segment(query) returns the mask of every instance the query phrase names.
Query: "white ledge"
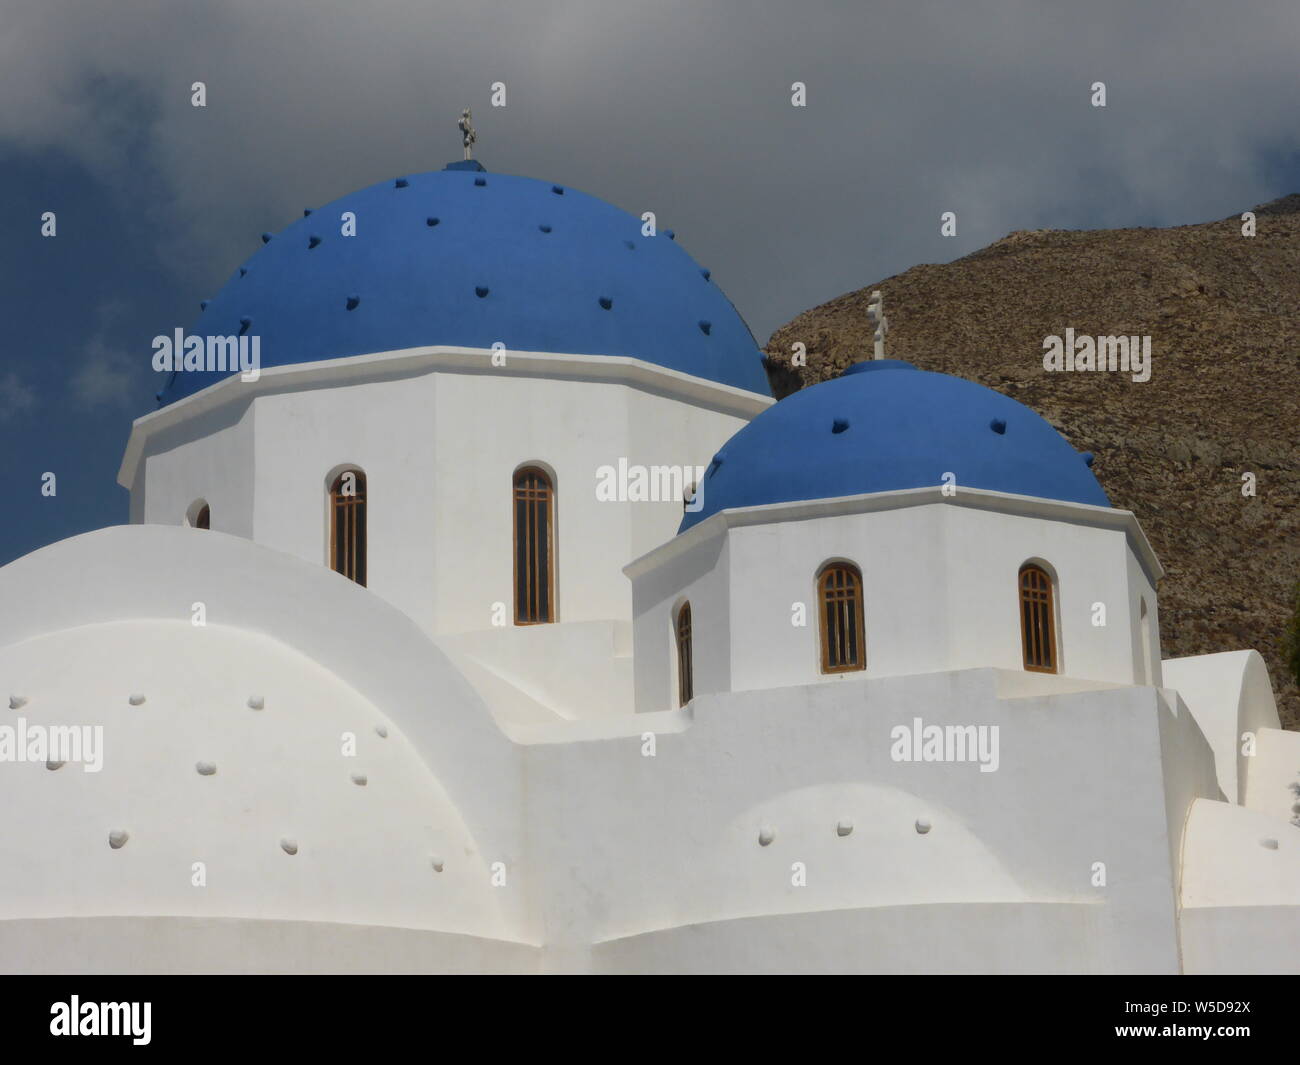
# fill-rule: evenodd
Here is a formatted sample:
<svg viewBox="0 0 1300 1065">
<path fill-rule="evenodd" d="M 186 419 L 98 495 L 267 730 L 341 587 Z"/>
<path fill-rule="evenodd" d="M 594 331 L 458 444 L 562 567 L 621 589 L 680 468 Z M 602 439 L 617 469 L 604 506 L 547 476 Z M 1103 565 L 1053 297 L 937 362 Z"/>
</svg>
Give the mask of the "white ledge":
<svg viewBox="0 0 1300 1065">
<path fill-rule="evenodd" d="M 504 366 L 492 365 L 492 349 L 430 346 L 263 368 L 257 381 L 245 382 L 237 372 L 187 397 L 135 419 L 117 478 L 119 484 L 130 490 L 149 436 L 226 405 L 281 392 L 418 375 L 433 372 L 474 373 L 500 376 L 552 378 L 627 385 L 669 397 L 683 399 L 726 414 L 750 419 L 774 403 L 775 399 L 626 356 L 570 354 L 506 350 Z"/>
<path fill-rule="evenodd" d="M 1125 530 L 1133 550 L 1154 585 L 1165 573 L 1135 515 L 1127 510 L 958 486 L 954 494 L 945 494 L 945 486 L 939 485 L 910 489 L 861 494 L 806 501 L 796 501 L 728 509 L 717 512 L 671 540 L 627 564 L 622 571 L 632 579 L 659 568 L 699 544 L 722 535 L 730 528 L 824 517 L 876 512 L 935 504 L 966 507 L 1070 522 L 1078 525 Z"/>
</svg>

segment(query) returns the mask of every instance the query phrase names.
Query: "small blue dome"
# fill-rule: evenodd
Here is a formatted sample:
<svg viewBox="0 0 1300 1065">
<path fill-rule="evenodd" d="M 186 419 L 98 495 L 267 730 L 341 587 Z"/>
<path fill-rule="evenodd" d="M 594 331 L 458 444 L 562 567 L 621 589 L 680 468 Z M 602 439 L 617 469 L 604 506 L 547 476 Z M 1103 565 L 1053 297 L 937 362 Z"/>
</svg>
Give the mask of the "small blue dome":
<svg viewBox="0 0 1300 1065">
<path fill-rule="evenodd" d="M 264 235 L 255 253 L 208 302 L 189 334 L 207 336 L 257 335 L 264 368 L 436 344 L 490 349 L 498 341 L 509 350 L 627 356 L 764 395 L 770 394 L 757 343 L 735 308 L 710 277 L 667 232 L 643 238 L 641 219 L 575 189 L 522 177 L 487 173 L 475 163 L 457 163 L 444 170 L 381 182 L 308 213 L 280 233 Z M 227 374 L 184 372 L 175 374 L 159 396 L 163 404 L 191 395 Z M 355 236 L 341 235 L 343 212 L 355 214 Z"/>
<path fill-rule="evenodd" d="M 944 473 L 954 473 L 958 491 L 963 487 L 1102 506 L 1111 504 L 1089 467 L 1089 456 L 1077 452 L 1044 418 L 1015 400 L 970 381 L 952 376 L 918 370 L 903 361 L 883 360 L 854 364 L 841 377 L 801 390 L 775 404 L 734 435 L 715 456 L 704 477 L 702 509 L 684 514 L 681 532 L 721 510 L 777 503 L 811 500 L 941 485 Z"/>
</svg>

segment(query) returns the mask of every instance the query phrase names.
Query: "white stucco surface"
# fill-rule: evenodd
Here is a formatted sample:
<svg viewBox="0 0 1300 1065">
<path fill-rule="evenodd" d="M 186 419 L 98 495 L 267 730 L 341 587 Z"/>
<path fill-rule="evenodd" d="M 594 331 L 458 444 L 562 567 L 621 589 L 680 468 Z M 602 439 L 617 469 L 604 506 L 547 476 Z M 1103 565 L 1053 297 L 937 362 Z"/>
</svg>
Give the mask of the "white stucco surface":
<svg viewBox="0 0 1300 1065">
<path fill-rule="evenodd" d="M 212 527 L 322 565 L 329 564 L 328 487 L 339 470 L 356 467 L 367 476 L 368 586 L 432 635 L 480 633 L 462 646 L 484 688 L 506 692 L 507 718 L 594 716 L 631 711 L 632 690 L 629 637 L 614 631 L 620 646 L 606 654 L 599 675 L 578 683 L 566 681 L 592 669 L 591 640 L 605 638 L 590 629 L 558 634 L 570 625 L 625 626 L 631 622 L 631 589 L 621 572 L 626 561 L 673 537 L 684 512 L 681 489 L 722 443 L 770 400 L 630 359 L 510 352 L 499 366 L 487 350 L 430 348 L 267 370 L 256 384 L 234 378 L 136 422 L 119 480 L 133 490 L 133 510 L 144 523 L 181 524 L 195 498 L 210 503 Z M 548 471 L 555 488 L 557 622 L 548 631 L 513 641 L 497 627 L 513 623 L 512 479 L 516 470 L 531 463 Z M 655 500 L 597 498 L 598 470 L 680 468 L 676 495 Z M 383 411 L 382 418 L 358 416 L 360 411 Z"/>
<path fill-rule="evenodd" d="M 653 974 L 851 974 L 924 975 L 939 972 L 974 975 L 996 972 L 1010 974 L 1104 973 L 1114 971 L 1099 921 L 1103 907 L 1093 903 L 994 903 L 955 905 L 941 903 L 880 909 L 837 910 L 733 920 L 671 929 L 602 942 L 592 952 L 592 969 L 599 973 L 643 972 Z"/>
<path fill-rule="evenodd" d="M 532 974 L 542 971 L 542 951 L 536 946 L 464 935 L 391 926 L 201 917 L 162 917 L 154 916 L 39 919 L 0 921 L 0 973 L 34 975 L 87 974 L 117 976 L 126 973 L 199 975 L 206 974 L 431 974 L 489 972 L 507 974 Z"/>
<path fill-rule="evenodd" d="M 0 803 L 10 810 L 37 803 L 41 815 L 14 819 L 0 838 L 0 920 L 73 914 L 213 916 L 400 926 L 499 936 L 504 932 L 497 894 L 489 887 L 488 863 L 450 800 L 398 727 L 371 703 L 320 665 L 267 636 L 221 625 L 194 627 L 186 621 L 136 620 L 86 626 L 15 644 L 0 651 L 0 674 L 31 697 L 20 713 L 27 722 L 103 728 L 103 765 L 94 773 L 71 761 L 52 771 L 42 762 L 0 766 Z M 109 847 L 109 833 L 119 828 L 130 835 L 120 850 Z M 299 847 L 292 857 L 280 847 L 286 837 Z M 247 706 L 253 694 L 265 700 L 261 711 Z M 146 696 L 139 707 L 128 703 L 133 692 Z M 445 864 L 440 874 L 430 866 L 435 856 Z M 215 768 L 208 776 L 197 771 L 200 762 Z"/>
<path fill-rule="evenodd" d="M 938 488 L 875 494 L 814 503 L 775 505 L 719 514 L 626 567 L 633 585 L 638 708 L 667 708 L 676 694 L 664 665 L 672 659 L 672 620 L 682 601 L 690 601 L 698 645 L 695 690 L 699 693 L 773 688 L 806 683 L 843 683 L 852 677 L 820 674 L 816 580 L 827 561 L 849 561 L 863 573 L 867 676 L 889 676 L 989 666 L 1010 670 L 1023 668 L 1017 573 L 1027 561 L 1042 562 L 1053 575 L 1059 673 L 1066 677 L 1121 684 L 1146 684 L 1159 667 L 1134 658 L 1133 647 L 1141 641 L 1140 599 L 1155 600 L 1142 556 L 1149 551 L 1130 514 L 1074 504 L 1036 505 L 1022 497 L 966 489 L 949 499 Z"/>
<path fill-rule="evenodd" d="M 1126 511 L 966 489 L 946 498 L 937 487 L 724 511 L 677 536 L 681 500 L 597 499 L 600 466 L 702 465 L 766 400 L 628 359 L 514 352 L 497 368 L 486 351 L 422 349 L 269 370 L 255 386 L 230 380 L 137 421 L 121 471 L 134 523 L 65 540 L 0 568 L 0 724 L 102 728 L 103 768 L 0 761 L 0 970 L 11 972 L 917 972 L 1166 973 L 1300 970 L 1300 829 L 1295 828 L 1300 738 L 1281 729 L 1263 660 L 1252 650 L 1161 662 L 1156 588 L 1162 570 L 1134 516 Z M 529 462 L 550 470 L 557 492 L 558 623 L 513 626 L 511 475 Z M 816 573 L 830 559 L 856 563 L 864 580 L 866 670 L 829 676 L 819 670 Z M 362 588 L 327 568 L 326 491 L 330 474 L 347 464 L 367 473 L 369 586 Z M 1052 573 L 1059 672 L 1024 670 L 1016 574 L 1030 560 Z M 673 619 L 684 601 L 692 604 L 693 699 L 679 708 Z M 938 758 L 901 747 L 900 733 L 939 730 Z M 212 531 L 185 527 L 198 499 L 211 505 Z"/>
<path fill-rule="evenodd" d="M 1225 795 L 1235 802 L 1244 802 L 1249 762 L 1242 746 L 1243 733 L 1269 728 L 1278 729 L 1279 722 L 1267 668 L 1257 651 L 1243 650 L 1164 661 L 1163 668 L 1165 683 L 1180 692 L 1214 749 L 1220 785 Z"/>
<path fill-rule="evenodd" d="M 1181 902 L 1185 909 L 1200 907 L 1300 905 L 1295 886 L 1300 882 L 1300 832 L 1281 820 L 1254 810 L 1223 802 L 1201 800 L 1194 803 L 1188 818 L 1184 847 L 1184 879 Z"/>
<path fill-rule="evenodd" d="M 879 917 L 852 919 L 862 927 L 883 929 L 896 909 L 943 904 L 949 921 L 979 921 L 990 903 L 1051 904 L 1040 922 L 1061 921 L 1047 941 L 1103 934 L 1084 956 L 1052 960 L 1038 951 L 1039 922 L 1012 931 L 1023 966 L 1177 972 L 1175 853 L 1190 796 L 1214 784 L 1209 751 L 1188 714 L 1176 717 L 1153 689 L 1129 688 L 1002 700 L 992 669 L 696 697 L 689 730 L 657 736 L 655 757 L 645 757 L 642 734 L 529 748 L 530 824 L 550 840 L 543 877 L 548 943 L 621 943 L 612 956 L 638 958 L 639 944 L 670 943 L 681 966 L 707 968 L 713 946 L 732 939 L 666 933 L 763 915 L 876 910 Z M 891 756 L 891 729 L 920 715 L 927 723 L 998 726 L 1002 758 L 997 772 L 981 773 L 975 764 L 897 762 Z M 837 969 L 909 970 L 916 961 L 885 939 L 870 939 L 868 962 L 861 941 L 822 942 L 815 956 Z M 980 968 L 980 937 L 964 936 L 925 947 L 944 956 L 943 971 Z M 1189 766 L 1160 769 L 1168 732 L 1195 753 Z M 773 936 L 767 967 L 779 969 L 782 934 Z M 589 803 L 587 793 L 620 795 L 618 803 Z M 803 862 L 807 885 L 792 885 L 792 866 Z M 1106 864 L 1106 884 L 1093 886 L 1096 862 Z M 770 845 L 759 845 L 764 826 L 775 831 Z M 580 779 L 585 789 L 561 788 L 559 781 Z M 846 836 L 836 830 L 843 818 L 854 826 Z M 932 822 L 925 835 L 915 829 L 919 818 Z M 1182 809 L 1170 810 L 1168 796 L 1181 797 Z"/>
<path fill-rule="evenodd" d="M 1300 733 L 1271 728 L 1259 728 L 1256 734 L 1256 754 L 1249 760 L 1244 805 L 1300 827 Z"/>
<path fill-rule="evenodd" d="M 1184 853 L 1184 875 L 1180 923 L 1185 972 L 1198 974 L 1215 973 L 1295 974 L 1300 956 L 1300 830 L 1281 818 L 1228 803 L 1202 800 L 1194 803 L 1188 820 Z"/>
</svg>

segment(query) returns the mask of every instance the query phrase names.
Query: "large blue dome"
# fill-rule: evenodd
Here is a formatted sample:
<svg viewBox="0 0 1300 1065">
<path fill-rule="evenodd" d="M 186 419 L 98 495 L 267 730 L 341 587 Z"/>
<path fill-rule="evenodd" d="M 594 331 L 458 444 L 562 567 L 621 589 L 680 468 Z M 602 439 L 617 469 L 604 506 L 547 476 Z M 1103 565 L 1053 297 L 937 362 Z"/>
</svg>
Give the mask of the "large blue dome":
<svg viewBox="0 0 1300 1065">
<path fill-rule="evenodd" d="M 768 386 L 756 341 L 731 303 L 667 230 L 643 238 L 641 219 L 574 189 L 528 178 L 488 173 L 473 162 L 373 185 L 309 213 L 279 233 L 262 237 L 265 243 L 206 305 L 191 335 L 259 335 L 263 367 L 432 345 L 490 348 L 497 341 L 514 350 L 632 357 L 767 396 Z M 189 372 L 174 375 L 159 397 L 164 404 L 193 393 L 227 375 Z M 356 236 L 341 236 L 341 214 L 355 213 Z"/>
<path fill-rule="evenodd" d="M 702 509 L 684 515 L 681 532 L 721 510 L 941 485 L 944 473 L 954 473 L 957 486 L 1103 506 L 1111 504 L 1090 469 L 1090 456 L 1079 453 L 1037 413 L 1009 397 L 962 378 L 918 370 L 903 361 L 883 360 L 854 364 L 841 377 L 801 390 L 762 412 L 723 446 L 705 472 Z"/>
</svg>

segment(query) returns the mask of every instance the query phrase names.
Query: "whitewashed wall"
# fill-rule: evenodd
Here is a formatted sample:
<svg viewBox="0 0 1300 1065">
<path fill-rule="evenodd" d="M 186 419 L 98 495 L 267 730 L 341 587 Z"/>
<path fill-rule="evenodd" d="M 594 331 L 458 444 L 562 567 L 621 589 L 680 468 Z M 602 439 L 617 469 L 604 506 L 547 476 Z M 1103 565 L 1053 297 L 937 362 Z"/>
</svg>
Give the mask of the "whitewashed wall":
<svg viewBox="0 0 1300 1065">
<path fill-rule="evenodd" d="M 1191 804 L 1219 797 L 1211 748 L 1182 701 L 1150 687 L 1122 686 L 1008 697 L 999 670 L 978 669 L 699 696 L 689 709 L 568 725 L 530 743 L 510 743 L 436 647 L 405 615 L 323 568 L 224 534 L 137 525 L 99 531 L 41 550 L 0 569 L 0 596 L 27 609 L 0 615 L 0 675 L 29 698 L 23 713 L 59 723 L 101 721 L 121 748 L 97 780 L 32 765 L 4 768 L 5 807 L 24 813 L 1 849 L 0 954 L 20 971 L 380 970 L 1174 972 L 1179 969 L 1178 892 L 1190 909 L 1197 969 L 1232 970 L 1244 955 L 1221 946 L 1224 932 L 1263 944 L 1295 942 L 1295 854 L 1260 849 L 1260 837 L 1294 831 L 1275 816 L 1233 817 L 1188 843 L 1190 883 L 1179 885 L 1179 854 Z M 917 717 L 926 724 L 999 728 L 999 765 L 895 761 L 892 729 Z M 375 736 L 375 724 L 390 732 L 362 743 L 369 784 L 352 785 L 334 742 L 344 728 Z M 729 571 L 721 538 L 699 537 L 691 564 L 701 579 Z M 221 888 L 199 899 L 187 880 L 196 857 L 210 861 Z M 187 624 L 193 599 L 209 604 L 209 636 Z M 133 833 L 125 848 L 111 851 L 105 834 L 115 826 Z M 397 948 L 385 917 L 413 930 Z M 293 858 L 275 847 L 289 833 L 303 846 Z M 432 849 L 445 847 L 446 873 L 428 868 Z M 260 712 L 242 702 L 252 687 L 268 697 Z M 215 758 L 216 777 L 195 774 L 195 760 Z M 499 888 L 487 876 L 498 859 L 508 874 Z M 1260 964 L 1285 965 L 1283 953 L 1267 948 Z M 124 697 L 138 687 L 148 698 L 137 708 Z"/>
<path fill-rule="evenodd" d="M 1155 690 L 1130 687 L 1013 699 L 999 698 L 996 670 L 976 670 L 695 698 L 690 728 L 670 732 L 673 715 L 645 714 L 627 735 L 529 748 L 529 831 L 548 840 L 540 867 L 551 963 L 578 968 L 692 971 L 1178 971 L 1175 854 L 1189 802 L 1214 787 L 1211 753 L 1189 715 L 1176 716 Z M 904 763 L 891 759 L 891 730 L 917 716 L 929 724 L 998 726 L 1000 767 L 985 774 L 973 763 Z M 1175 745 L 1183 760 L 1165 765 L 1161 751 Z M 646 757 L 645 730 L 657 735 L 654 757 Z M 793 884 L 794 863 L 803 864 L 807 883 Z M 1098 862 L 1107 868 L 1105 884 L 1095 883 Z M 769 845 L 759 843 L 764 826 L 774 833 Z M 914 912 L 934 906 L 933 922 Z"/>
<path fill-rule="evenodd" d="M 1124 684 L 1148 683 L 1137 662 L 1139 597 L 1146 594 L 1154 621 L 1154 596 L 1118 513 L 1109 527 L 1092 522 L 1097 509 L 1056 504 L 1050 516 L 1006 511 L 996 493 L 983 493 L 977 506 L 968 490 L 963 505 L 932 501 L 916 492 L 888 493 L 846 501 L 753 508 L 739 522 L 720 515 L 628 566 L 634 587 L 638 709 L 663 709 L 666 687 L 653 671 L 664 669 L 661 644 L 673 610 L 683 597 L 691 599 L 696 644 L 695 673 L 698 692 L 730 690 L 739 691 L 811 683 L 850 684 L 863 673 L 821 674 L 815 577 L 827 560 L 851 560 L 864 574 L 867 677 L 983 667 L 1023 668 L 1017 573 L 1026 561 L 1043 561 L 1054 574 L 1060 672 L 1066 676 Z M 686 548 L 705 538 L 725 537 L 725 551 Z M 1105 603 L 1105 626 L 1093 625 L 1095 603 Z M 726 569 L 709 570 L 710 560 L 726 557 Z M 797 626 L 799 604 L 807 624 Z M 721 650 L 715 633 L 728 635 Z"/>
<path fill-rule="evenodd" d="M 329 564 L 328 483 L 341 466 L 356 466 L 367 474 L 368 588 L 402 610 L 430 634 L 494 633 L 494 615 L 513 625 L 512 480 L 519 466 L 536 463 L 552 473 L 556 491 L 556 597 L 558 622 L 608 625 L 603 642 L 589 631 L 473 641 L 474 658 L 564 717 L 632 712 L 632 685 L 620 627 L 631 623 L 631 588 L 621 569 L 629 558 L 674 537 L 683 512 L 682 499 L 608 501 L 597 499 L 597 471 L 605 465 L 705 467 L 718 447 L 770 400 L 626 360 L 511 354 L 500 372 L 491 370 L 488 353 L 442 352 L 419 358 L 379 356 L 265 374 L 255 387 L 233 380 L 137 424 L 138 467 L 132 508 L 146 523 L 181 524 L 194 498 L 210 502 L 212 527 L 323 565 Z M 561 674 L 579 678 L 586 672 L 607 682 L 601 688 L 556 683 Z"/>
<path fill-rule="evenodd" d="M 203 499 L 210 505 L 214 529 L 253 539 L 255 523 L 257 453 L 254 406 L 247 400 L 196 416 L 192 421 L 159 433 L 153 440 L 131 501 L 132 522 L 169 525 L 185 525 L 186 513 L 196 500 Z"/>
</svg>

